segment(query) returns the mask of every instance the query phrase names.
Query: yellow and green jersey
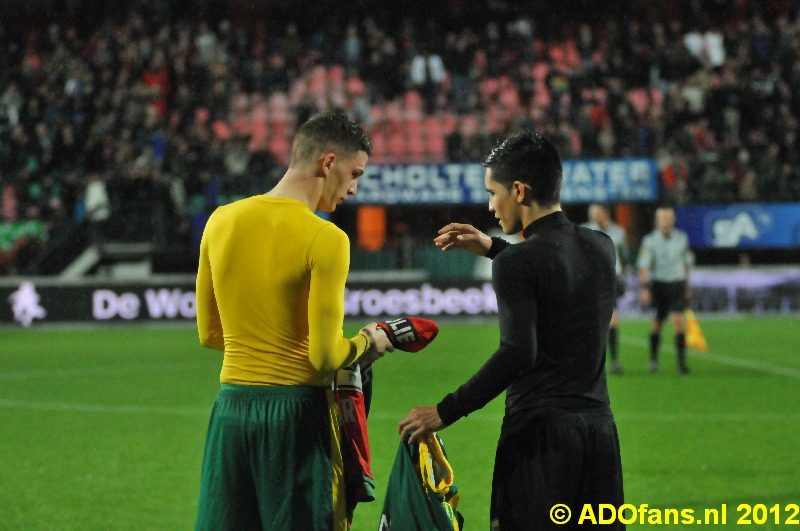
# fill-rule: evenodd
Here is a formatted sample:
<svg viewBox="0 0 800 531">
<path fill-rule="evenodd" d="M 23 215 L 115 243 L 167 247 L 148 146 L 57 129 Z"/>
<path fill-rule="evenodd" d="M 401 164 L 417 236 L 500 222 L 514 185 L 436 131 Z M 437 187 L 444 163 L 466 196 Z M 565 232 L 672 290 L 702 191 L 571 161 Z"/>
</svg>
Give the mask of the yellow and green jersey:
<svg viewBox="0 0 800 531">
<path fill-rule="evenodd" d="M 201 343 L 210 348 L 225 350 L 220 383 L 252 385 L 329 385 L 335 369 L 353 363 L 369 346 L 369 339 L 363 332 L 351 339 L 343 338 L 344 288 L 349 266 L 349 240 L 346 234 L 333 224 L 318 217 L 304 204 L 293 199 L 254 196 L 218 208 L 209 219 L 202 237 L 197 282 L 197 324 Z"/>
</svg>

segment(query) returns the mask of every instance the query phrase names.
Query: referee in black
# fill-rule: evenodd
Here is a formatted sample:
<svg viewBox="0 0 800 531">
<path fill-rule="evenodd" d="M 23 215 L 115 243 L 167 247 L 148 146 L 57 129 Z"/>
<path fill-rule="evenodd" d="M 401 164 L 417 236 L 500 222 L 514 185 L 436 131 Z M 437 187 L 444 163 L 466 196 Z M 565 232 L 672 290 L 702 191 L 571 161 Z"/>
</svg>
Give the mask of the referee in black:
<svg viewBox="0 0 800 531">
<path fill-rule="evenodd" d="M 603 233 L 575 225 L 567 219 L 560 206 L 561 160 L 552 142 L 537 134 L 523 131 L 506 138 L 485 160 L 485 185 L 490 197 L 489 210 L 494 213 L 506 235 L 523 232 L 525 241 L 512 245 L 499 238 L 490 238 L 470 225 L 452 224 L 443 227 L 434 241 L 446 251 L 459 248 L 494 259 L 492 274 L 499 310 L 500 346 L 475 375 L 435 406 L 413 408 L 398 427 L 402 437 L 412 442 L 424 434 L 436 431 L 479 409 L 506 390 L 505 414 L 497 449 L 491 496 L 491 530 L 513 530 L 584 529 L 576 524 L 584 504 L 611 504 L 618 507 L 623 503 L 623 484 L 618 436 L 609 401 L 605 369 L 605 345 L 616 294 L 615 253 L 613 241 Z M 568 505 L 573 517 L 567 525 L 556 525 L 550 511 L 558 504 Z M 618 522 L 604 528 L 625 529 Z"/>
<path fill-rule="evenodd" d="M 655 219 L 656 228 L 642 240 L 637 263 L 640 287 L 640 301 L 643 307 L 654 306 L 656 311 L 651 327 L 650 336 L 650 361 L 648 369 L 652 374 L 658 370 L 658 356 L 663 322 L 667 315 L 671 315 L 675 336 L 675 344 L 678 361 L 678 373 L 687 375 L 689 370 L 686 360 L 686 328 L 685 313 L 689 296 L 688 277 L 694 254 L 690 250 L 686 233 L 675 228 L 675 210 L 670 207 L 661 207 L 656 210 Z"/>
</svg>

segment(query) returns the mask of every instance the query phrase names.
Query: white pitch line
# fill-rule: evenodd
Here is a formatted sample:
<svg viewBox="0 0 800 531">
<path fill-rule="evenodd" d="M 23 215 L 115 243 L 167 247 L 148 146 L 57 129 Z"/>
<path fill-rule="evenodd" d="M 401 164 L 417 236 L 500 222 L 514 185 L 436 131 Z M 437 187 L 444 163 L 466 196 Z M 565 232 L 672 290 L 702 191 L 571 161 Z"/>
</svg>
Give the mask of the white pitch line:
<svg viewBox="0 0 800 531">
<path fill-rule="evenodd" d="M 768 364 L 747 359 L 742 359 L 727 355 L 714 352 L 703 352 L 687 348 L 687 353 L 689 357 L 698 358 L 724 365 L 740 367 L 770 374 L 800 379 L 800 370 Z M 622 336 L 621 342 L 630 345 L 649 348 L 649 343 L 640 339 Z M 675 355 L 675 349 L 674 345 L 662 346 L 662 350 L 667 350 Z"/>
</svg>

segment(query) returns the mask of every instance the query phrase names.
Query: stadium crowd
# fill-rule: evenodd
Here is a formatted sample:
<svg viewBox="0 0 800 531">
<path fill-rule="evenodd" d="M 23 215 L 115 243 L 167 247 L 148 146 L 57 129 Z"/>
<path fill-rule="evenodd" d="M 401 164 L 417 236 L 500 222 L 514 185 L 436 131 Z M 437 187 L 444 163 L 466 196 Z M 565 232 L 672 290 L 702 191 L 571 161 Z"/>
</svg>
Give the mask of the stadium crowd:
<svg viewBox="0 0 800 531">
<path fill-rule="evenodd" d="M 293 129 L 317 110 L 340 107 L 368 128 L 376 148 L 372 162 L 479 161 L 500 137 L 524 127 L 536 127 L 555 140 L 564 157 L 651 157 L 658 163 L 663 198 L 675 202 L 800 201 L 799 109 L 800 105 L 800 19 L 797 2 L 784 2 L 788 9 L 760 13 L 755 2 L 737 2 L 728 11 L 658 20 L 608 19 L 571 24 L 561 32 L 547 31 L 526 14 L 460 27 L 445 27 L 409 16 L 396 24 L 381 24 L 374 18 L 312 30 L 290 23 L 278 33 L 261 24 L 164 16 L 134 11 L 85 31 L 58 21 L 24 34 L 0 27 L 0 224 L 40 220 L 51 239 L 67 232 L 77 219 L 89 221 L 96 239 L 149 240 L 158 248 L 190 246 L 191 218 L 233 198 L 263 192 L 287 162 Z M 0 272 L 16 272 L 18 262 L 42 250 L 12 243 L 27 240 L 6 235 L 0 254 Z"/>
</svg>

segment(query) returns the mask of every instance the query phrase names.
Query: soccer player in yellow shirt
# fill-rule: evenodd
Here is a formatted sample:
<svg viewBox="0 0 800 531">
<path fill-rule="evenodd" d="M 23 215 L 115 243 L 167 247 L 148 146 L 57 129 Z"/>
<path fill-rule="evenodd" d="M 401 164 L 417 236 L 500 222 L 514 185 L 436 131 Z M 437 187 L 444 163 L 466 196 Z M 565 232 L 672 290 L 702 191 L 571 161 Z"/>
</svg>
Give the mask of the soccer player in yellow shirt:
<svg viewBox="0 0 800 531">
<path fill-rule="evenodd" d="M 208 348 L 224 351 L 220 380 L 222 385 L 210 418 L 202 470 L 197 529 L 343 530 L 347 528 L 338 415 L 330 387 L 334 371 L 358 360 L 368 364 L 393 349 L 386 336 L 372 322 L 351 338 L 343 338 L 344 288 L 349 266 L 349 239 L 341 229 L 313 214 L 315 210 L 330 212 L 355 192 L 372 149 L 370 140 L 361 128 L 340 112 L 326 112 L 315 115 L 299 128 L 293 143 L 289 168 L 276 186 L 267 193 L 220 207 L 211 215 L 202 236 L 197 283 L 197 320 L 200 342 Z"/>
</svg>

